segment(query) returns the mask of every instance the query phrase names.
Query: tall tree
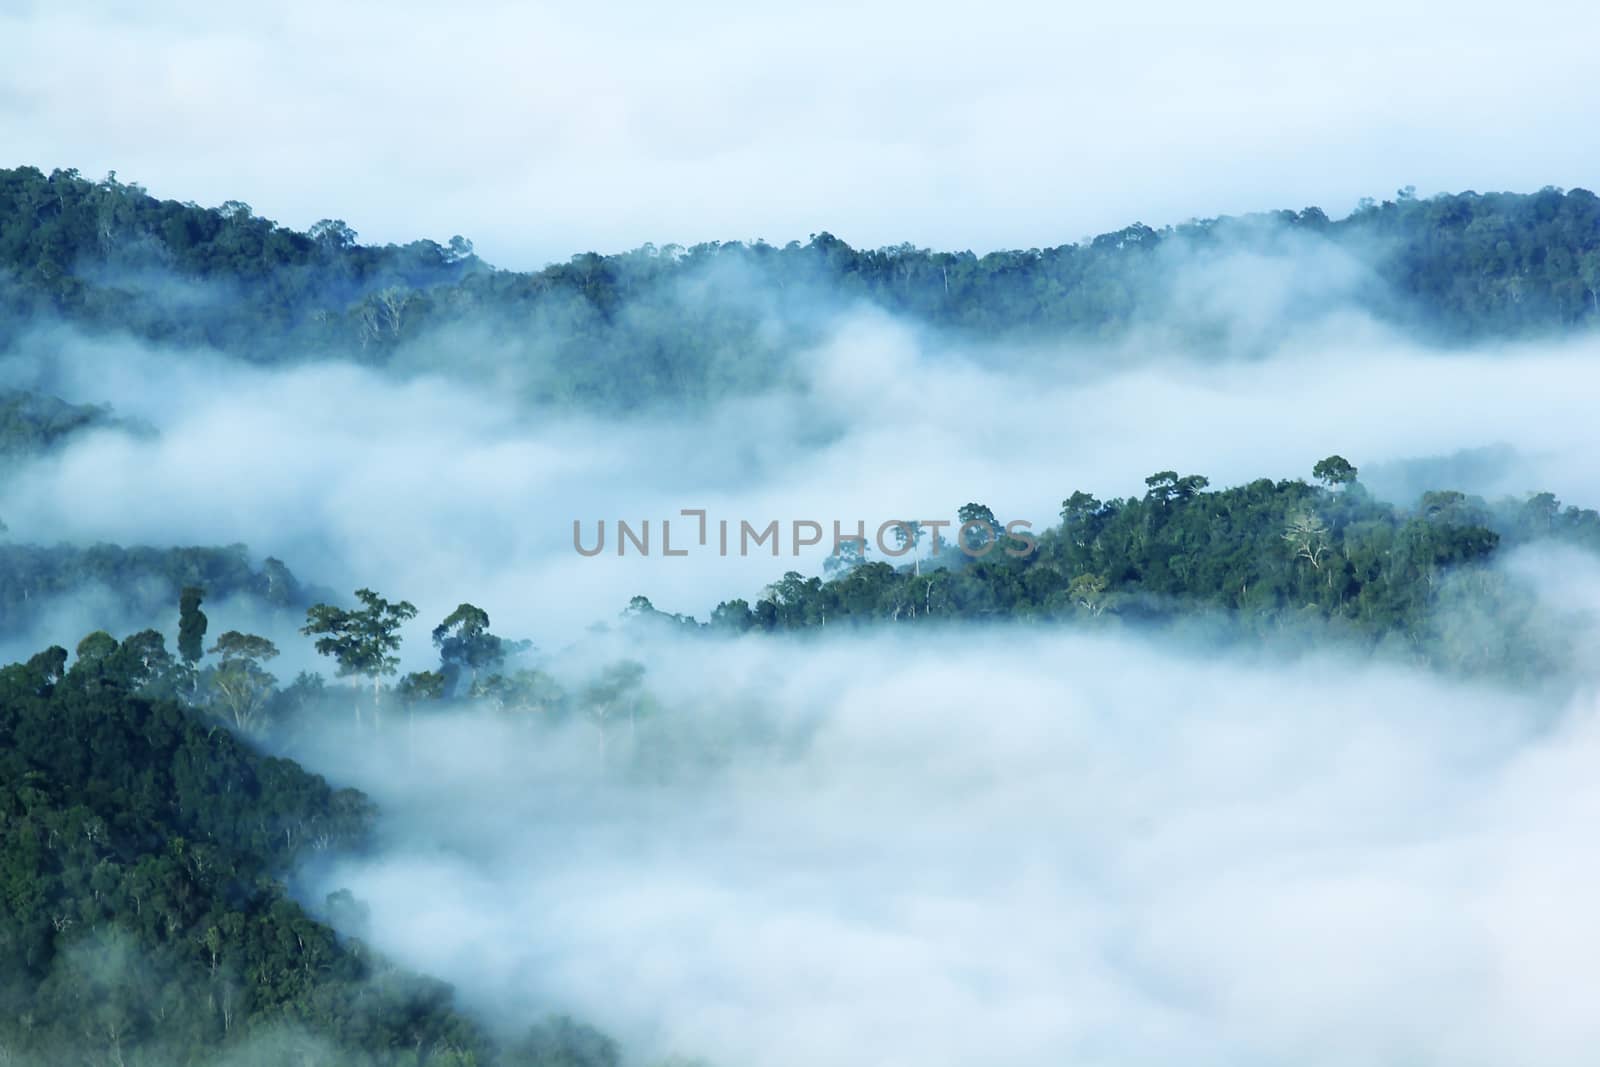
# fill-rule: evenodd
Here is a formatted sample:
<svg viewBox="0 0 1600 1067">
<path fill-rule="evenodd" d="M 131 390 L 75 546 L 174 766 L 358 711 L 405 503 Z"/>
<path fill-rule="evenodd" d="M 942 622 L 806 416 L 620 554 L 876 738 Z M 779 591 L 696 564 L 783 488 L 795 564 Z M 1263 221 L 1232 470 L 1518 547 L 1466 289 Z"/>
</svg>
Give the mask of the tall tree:
<svg viewBox="0 0 1600 1067">
<path fill-rule="evenodd" d="M 181 591 L 180 604 L 179 632 L 177 645 L 179 654 L 188 666 L 193 668 L 203 656 L 204 639 L 208 624 L 207 616 L 200 610 L 204 592 L 199 586 L 187 586 Z"/>
<path fill-rule="evenodd" d="M 466 686 L 474 684 L 483 672 L 497 667 L 504 661 L 509 650 L 504 640 L 489 632 L 490 618 L 486 611 L 469 603 L 462 603 L 432 631 L 432 640 L 440 651 L 442 675 L 445 680 L 447 693 L 453 694 L 458 690 L 463 673 L 467 675 Z"/>
<path fill-rule="evenodd" d="M 1341 456 L 1335 454 L 1318 461 L 1314 466 L 1312 471 L 1314 478 L 1331 488 L 1352 483 L 1356 478 L 1358 469 Z"/>
<path fill-rule="evenodd" d="M 1317 570 L 1321 570 L 1323 557 L 1329 552 L 1329 533 L 1322 519 L 1313 513 L 1301 511 L 1291 515 L 1282 536 L 1289 544 L 1295 558 L 1304 558 Z"/>
<path fill-rule="evenodd" d="M 963 548 L 970 554 L 986 554 L 986 546 L 993 542 L 998 536 L 999 525 L 991 509 L 979 503 L 970 502 L 958 508 L 958 519 L 962 527 L 959 534 Z M 966 528 L 970 523 L 973 528 Z"/>
<path fill-rule="evenodd" d="M 140 691 L 147 695 L 168 697 L 176 695 L 178 679 L 174 677 L 174 659 L 165 647 L 165 638 L 157 631 L 148 629 L 129 636 L 121 642 L 114 656 L 118 671 L 130 691 Z"/>
<path fill-rule="evenodd" d="M 908 546 L 913 556 L 913 576 L 921 576 L 921 563 L 920 546 L 927 534 L 922 524 L 916 521 L 908 521 L 897 524 L 894 528 L 894 534 L 897 546 L 903 549 Z"/>
<path fill-rule="evenodd" d="M 218 638 L 210 653 L 220 657 L 220 662 L 210 674 L 209 681 L 218 698 L 218 703 L 235 728 L 245 733 L 255 735 L 262 731 L 267 703 L 276 683 L 275 677 L 262 664 L 280 654 L 275 644 L 266 638 L 237 631 L 227 631 Z"/>
<path fill-rule="evenodd" d="M 392 602 L 363 587 L 354 593 L 363 606 L 358 609 L 347 609 L 327 604 L 316 604 L 307 610 L 307 621 L 300 632 L 317 637 L 316 652 L 336 659 L 339 677 L 362 676 L 372 681 L 375 721 L 381 696 L 381 678 L 397 673 L 399 660 L 396 654 L 401 643 L 400 626 L 417 615 L 417 608 L 407 601 Z M 359 725 L 360 711 L 358 703 L 354 712 Z"/>
</svg>

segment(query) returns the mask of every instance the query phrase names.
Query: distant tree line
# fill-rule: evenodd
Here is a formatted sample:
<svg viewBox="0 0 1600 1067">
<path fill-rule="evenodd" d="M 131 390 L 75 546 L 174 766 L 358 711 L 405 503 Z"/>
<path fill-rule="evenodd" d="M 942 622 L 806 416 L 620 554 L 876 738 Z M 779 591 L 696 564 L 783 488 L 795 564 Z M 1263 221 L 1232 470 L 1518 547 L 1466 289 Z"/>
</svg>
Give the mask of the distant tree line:
<svg viewBox="0 0 1600 1067">
<path fill-rule="evenodd" d="M 1077 244 L 979 254 L 914 248 L 855 249 L 826 232 L 786 244 L 724 242 L 580 255 L 535 272 L 496 270 L 480 260 L 464 238 L 370 247 L 340 220 L 323 220 L 304 233 L 279 226 L 234 201 L 215 208 L 153 199 L 138 185 L 23 167 L 0 171 L 0 344 L 53 317 L 92 331 L 125 332 L 161 344 L 208 347 L 261 363 L 328 356 L 472 372 L 485 349 L 491 365 L 517 364 L 533 397 L 617 408 L 699 400 L 784 381 L 798 347 L 819 337 L 819 310 L 864 302 L 933 326 L 981 338 L 1111 338 L 1143 325 L 1178 322 L 1188 343 L 1201 346 L 1220 326 L 1182 290 L 1185 268 L 1227 277 L 1235 252 L 1280 256 L 1323 248 L 1363 264 L 1361 277 L 1306 294 L 1290 314 L 1313 315 L 1347 300 L 1382 318 L 1444 341 L 1527 336 L 1600 321 L 1600 200 L 1584 189 L 1417 197 L 1408 190 L 1335 220 L 1316 207 L 1154 228 L 1139 223 Z M 462 330 L 445 349 L 424 344 L 446 325 Z"/>
<path fill-rule="evenodd" d="M 302 611 L 324 591 L 304 587 L 282 561 L 270 557 L 256 565 L 244 544 L 218 547 L 159 547 L 100 544 L 85 546 L 0 543 L 0 637 L 22 633 L 37 622 L 44 607 L 71 598 L 99 597 L 87 601 L 95 609 L 121 618 L 152 619 L 166 613 L 184 586 L 204 586 L 214 598 L 242 595 L 252 597 L 268 608 L 293 613 Z"/>
<path fill-rule="evenodd" d="M 0 458 L 15 459 L 41 454 L 50 451 L 73 437 L 95 429 L 115 429 L 148 435 L 152 430 L 143 424 L 115 416 L 108 406 L 96 404 L 73 404 L 55 397 L 24 390 L 0 390 Z"/>
</svg>

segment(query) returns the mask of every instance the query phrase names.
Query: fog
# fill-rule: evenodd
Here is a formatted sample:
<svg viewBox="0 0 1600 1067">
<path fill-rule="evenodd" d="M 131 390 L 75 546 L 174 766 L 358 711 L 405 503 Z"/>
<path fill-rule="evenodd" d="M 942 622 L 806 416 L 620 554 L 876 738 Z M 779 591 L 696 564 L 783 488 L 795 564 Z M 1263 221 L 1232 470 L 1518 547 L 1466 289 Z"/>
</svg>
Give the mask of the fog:
<svg viewBox="0 0 1600 1067">
<path fill-rule="evenodd" d="M 1238 336 L 1252 338 L 1250 357 L 1198 357 L 1161 330 L 1116 343 L 1011 350 L 929 335 L 877 311 L 850 308 L 827 317 L 822 342 L 793 356 L 794 387 L 726 398 L 690 415 L 603 416 L 528 404 L 496 384 L 319 361 L 277 370 L 115 341 L 46 332 L 0 362 L 0 385 L 39 388 L 76 401 L 115 401 L 116 412 L 154 425 L 153 437 L 99 431 L 0 479 L 0 512 L 14 541 L 248 545 L 256 555 L 283 558 L 302 581 L 348 591 L 364 584 L 419 605 L 408 663 L 427 664 L 426 630 L 464 599 L 488 609 L 498 632 L 556 644 L 645 594 L 658 608 L 703 617 L 722 599 L 753 596 L 788 569 L 817 572 L 837 521 L 845 533 L 894 519 L 949 519 L 969 500 L 1041 530 L 1055 524 L 1062 499 L 1081 488 L 1104 498 L 1142 494 L 1144 476 L 1163 468 L 1205 474 L 1218 486 L 1265 478 L 1307 477 L 1317 459 L 1337 451 L 1365 469 L 1498 445 L 1496 468 L 1469 488 L 1509 496 L 1540 488 L 1583 506 L 1600 499 L 1593 464 L 1600 428 L 1589 415 L 1598 343 L 1591 338 L 1454 352 L 1424 347 L 1365 319 L 1337 314 L 1286 327 L 1281 298 L 1245 300 L 1243 283 L 1230 303 L 1213 295 L 1205 305 Z M 617 557 L 617 520 L 653 527 L 652 555 Z M 739 556 L 740 522 L 759 528 L 780 523 L 780 558 L 761 545 Z M 825 544 L 792 555 L 792 521 L 817 521 Z M 573 549 L 573 522 L 590 548 L 604 519 L 607 551 L 588 559 Z M 699 526 L 683 509 L 707 510 L 708 545 L 690 544 Z M 673 548 L 688 556 L 662 555 L 661 521 L 673 520 Z M 731 524 L 729 556 L 718 555 L 717 521 Z M 1380 478 L 1385 487 L 1415 490 L 1418 478 Z M 448 352 L 448 333 L 428 342 Z"/>
<path fill-rule="evenodd" d="M 1600 1029 L 1580 992 L 1600 938 L 1589 900 L 1600 869 L 1577 842 L 1600 809 L 1591 768 L 1600 751 L 1593 690 L 1562 705 L 1327 656 L 1292 667 L 1185 655 L 1132 640 L 974 629 L 810 643 L 668 644 L 637 648 L 662 707 L 629 735 L 619 726 L 604 753 L 586 724 L 562 732 L 490 714 L 450 713 L 356 743 L 324 741 L 314 753 L 330 771 L 371 791 L 387 812 L 380 853 L 320 872 L 310 895 L 347 886 L 372 909 L 365 935 L 403 962 L 453 980 L 465 1001 L 507 1021 L 568 1009 L 614 1030 L 635 1054 L 695 1053 L 724 1064 L 1211 1063 L 1585 1063 Z"/>
</svg>

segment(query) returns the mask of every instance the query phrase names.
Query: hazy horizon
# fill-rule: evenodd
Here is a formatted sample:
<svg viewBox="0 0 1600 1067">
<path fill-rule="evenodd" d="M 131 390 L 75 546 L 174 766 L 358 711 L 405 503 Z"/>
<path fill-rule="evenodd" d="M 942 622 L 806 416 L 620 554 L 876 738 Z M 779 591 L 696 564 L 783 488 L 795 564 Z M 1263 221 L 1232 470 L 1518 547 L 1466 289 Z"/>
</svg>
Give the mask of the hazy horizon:
<svg viewBox="0 0 1600 1067">
<path fill-rule="evenodd" d="M 826 230 L 857 246 L 913 245 L 978 251 L 1056 245 L 1127 226 L 1313 205 L 1337 215 L 1410 184 L 1420 193 L 1584 186 L 1600 166 L 1600 151 L 1559 131 L 1580 126 L 1600 103 L 1600 88 L 1587 74 L 1596 15 L 1542 0 L 1508 15 L 1487 3 L 1454 7 L 1448 20 L 1424 5 L 1374 4 L 1293 13 L 1256 0 L 1231 0 L 1196 14 L 1164 0 L 1095 15 L 1026 0 L 975 11 L 955 4 L 824 5 L 785 15 L 713 0 L 664 12 L 639 4 L 590 10 L 489 1 L 449 10 L 416 3 L 334 6 L 297 0 L 268 9 L 180 0 L 134 5 L 108 0 L 73 7 L 17 0 L 0 7 L 0 37 L 17 45 L 0 79 L 0 125 L 11 161 L 75 169 L 96 180 L 111 169 L 163 196 L 215 205 L 232 198 L 299 230 L 322 218 L 340 218 L 375 243 L 464 234 L 495 265 L 530 270 L 584 251 L 761 238 L 780 244 Z"/>
</svg>

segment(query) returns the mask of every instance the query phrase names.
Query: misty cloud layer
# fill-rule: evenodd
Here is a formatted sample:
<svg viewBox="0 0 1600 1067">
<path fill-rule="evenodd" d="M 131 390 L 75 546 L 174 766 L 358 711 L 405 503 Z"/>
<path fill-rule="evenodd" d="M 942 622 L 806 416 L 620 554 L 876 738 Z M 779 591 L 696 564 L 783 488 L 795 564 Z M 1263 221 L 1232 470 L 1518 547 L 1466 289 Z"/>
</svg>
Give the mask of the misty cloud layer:
<svg viewBox="0 0 1600 1067">
<path fill-rule="evenodd" d="M 490 715 L 454 713 L 354 744 L 329 740 L 313 747 L 324 766 L 370 790 L 388 812 L 380 855 L 322 872 L 317 892 L 348 886 L 372 909 L 368 933 L 384 951 L 455 982 L 464 998 L 504 1021 L 569 1009 L 612 1028 L 639 1054 L 700 1053 L 721 1064 L 1203 1063 L 1585 1063 L 1600 1030 L 1581 991 L 1600 937 L 1588 903 L 1599 868 L 1580 846 L 1600 805 L 1591 772 L 1600 744 L 1593 690 L 1561 705 L 1331 658 L 1289 668 L 1193 657 L 1114 639 L 975 631 L 804 644 L 668 645 L 641 650 L 663 707 L 628 740 L 619 727 L 603 757 L 593 727 L 556 733 Z"/>
<path fill-rule="evenodd" d="M 0 381 L 88 402 L 115 398 L 117 411 L 157 427 L 154 437 L 98 432 L 12 471 L 0 485 L 0 512 L 14 541 L 248 544 L 257 555 L 283 558 L 303 580 L 343 590 L 365 584 L 419 605 L 408 663 L 427 663 L 426 630 L 464 599 L 488 609 L 498 631 L 549 645 L 618 613 L 634 594 L 702 619 L 722 599 L 753 596 L 788 569 L 817 572 L 824 550 L 793 557 L 787 534 L 794 519 L 830 524 L 953 517 L 958 506 L 977 499 L 1002 517 L 1053 526 L 1062 499 L 1080 487 L 1103 497 L 1139 494 L 1146 474 L 1171 467 L 1229 485 L 1261 477 L 1306 477 L 1316 459 L 1337 451 L 1364 467 L 1502 445 L 1492 476 L 1462 487 L 1497 495 L 1547 489 L 1576 504 L 1600 500 L 1592 465 L 1600 434 L 1588 412 L 1596 344 L 1591 340 L 1456 352 L 1422 349 L 1366 321 L 1336 316 L 1289 329 L 1279 300 L 1240 284 L 1205 301 L 1237 332 L 1276 339 L 1268 355 L 1233 360 L 1194 356 L 1160 335 L 1116 345 L 1012 352 L 923 334 L 877 312 L 845 312 L 830 319 L 823 344 L 794 358 L 798 388 L 729 399 L 696 416 L 601 417 L 527 406 L 505 390 L 427 375 L 400 378 L 352 365 L 322 362 L 279 371 L 52 332 L 0 362 Z M 676 547 L 696 529 L 681 509 L 706 508 L 710 519 L 763 526 L 776 519 L 785 532 L 779 559 L 758 547 L 746 558 L 717 556 L 716 539 L 682 559 L 661 556 L 660 521 L 673 518 Z M 652 522 L 654 556 L 616 557 L 616 520 Z M 603 518 L 609 527 L 608 552 L 590 560 L 573 550 L 572 521 L 579 520 L 588 546 Z M 444 335 L 431 342 L 447 353 L 457 341 Z M 70 646 L 78 633 L 45 635 Z"/>
</svg>

